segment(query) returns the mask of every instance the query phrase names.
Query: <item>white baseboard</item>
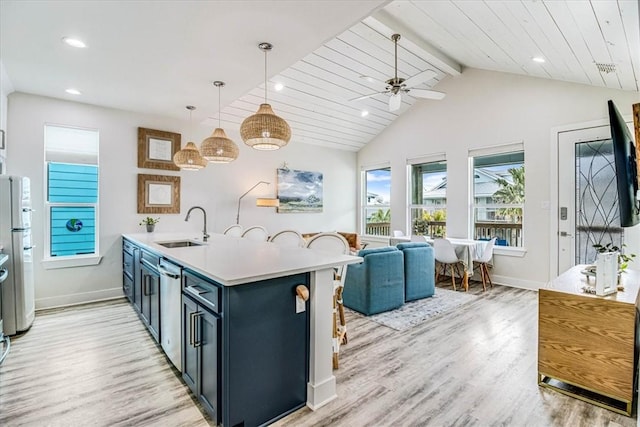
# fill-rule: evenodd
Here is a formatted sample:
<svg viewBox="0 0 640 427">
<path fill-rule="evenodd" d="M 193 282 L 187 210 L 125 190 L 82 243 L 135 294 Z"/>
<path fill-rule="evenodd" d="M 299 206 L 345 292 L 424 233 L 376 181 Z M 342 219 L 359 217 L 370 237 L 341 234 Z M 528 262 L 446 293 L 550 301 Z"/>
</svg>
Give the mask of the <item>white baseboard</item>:
<svg viewBox="0 0 640 427">
<path fill-rule="evenodd" d="M 64 295 L 35 299 L 36 311 L 40 310 L 74 305 L 100 301 L 117 298 L 122 298 L 124 295 L 121 287 L 107 289 L 96 291 Z"/>
<path fill-rule="evenodd" d="M 492 273 L 491 278 L 493 283 L 511 287 L 533 290 L 538 290 L 542 287 L 546 285 L 546 282 L 540 282 L 536 281 L 528 280 L 505 276 L 493 275 Z"/>
</svg>

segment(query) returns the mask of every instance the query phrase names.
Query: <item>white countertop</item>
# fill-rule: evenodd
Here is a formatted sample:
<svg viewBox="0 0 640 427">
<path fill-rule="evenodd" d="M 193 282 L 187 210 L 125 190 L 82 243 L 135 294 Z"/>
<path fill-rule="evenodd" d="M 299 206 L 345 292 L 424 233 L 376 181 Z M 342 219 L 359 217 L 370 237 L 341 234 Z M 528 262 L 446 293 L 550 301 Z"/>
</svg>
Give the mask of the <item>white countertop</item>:
<svg viewBox="0 0 640 427">
<path fill-rule="evenodd" d="M 362 262 L 362 258 L 349 255 L 339 255 L 303 248 L 284 248 L 271 242 L 255 242 L 244 238 L 232 237 L 220 234 L 212 234 L 208 241 L 201 246 L 174 248 L 166 248 L 155 243 L 180 240 L 194 240 L 202 243 L 202 235 L 187 233 L 153 233 L 124 234 L 123 236 L 142 247 L 161 255 L 183 266 L 196 271 L 226 286 L 230 286 L 324 269 L 347 264 Z"/>
</svg>

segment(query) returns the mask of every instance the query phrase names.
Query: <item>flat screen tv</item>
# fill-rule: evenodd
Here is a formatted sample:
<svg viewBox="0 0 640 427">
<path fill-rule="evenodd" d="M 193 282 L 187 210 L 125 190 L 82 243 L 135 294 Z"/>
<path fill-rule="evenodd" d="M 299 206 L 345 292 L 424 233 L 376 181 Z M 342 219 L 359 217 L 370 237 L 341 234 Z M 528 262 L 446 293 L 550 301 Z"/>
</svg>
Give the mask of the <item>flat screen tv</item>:
<svg viewBox="0 0 640 427">
<path fill-rule="evenodd" d="M 636 225 L 640 220 L 640 207 L 638 203 L 638 186 L 636 156 L 636 151 L 632 136 L 625 122 L 614 104 L 612 100 L 608 100 L 608 107 L 615 162 L 620 218 L 621 227 L 630 227 Z"/>
</svg>

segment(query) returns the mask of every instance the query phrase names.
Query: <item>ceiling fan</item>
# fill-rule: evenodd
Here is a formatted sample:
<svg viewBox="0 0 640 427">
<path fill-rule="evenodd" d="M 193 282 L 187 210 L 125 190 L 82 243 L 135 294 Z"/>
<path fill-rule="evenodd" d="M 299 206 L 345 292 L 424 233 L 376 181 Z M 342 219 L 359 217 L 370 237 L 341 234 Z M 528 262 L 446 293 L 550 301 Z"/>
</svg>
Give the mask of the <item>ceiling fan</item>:
<svg viewBox="0 0 640 427">
<path fill-rule="evenodd" d="M 424 89 L 413 89 L 413 87 L 429 80 L 438 75 L 434 70 L 425 70 L 407 79 L 398 77 L 398 56 L 397 51 L 398 45 L 398 41 L 401 37 L 400 34 L 394 34 L 390 37 L 395 46 L 395 76 L 385 81 L 386 87 L 384 91 L 377 92 L 352 99 L 349 101 L 355 101 L 373 97 L 380 94 L 390 94 L 389 103 L 389 111 L 394 111 L 400 109 L 402 98 L 402 93 L 409 93 L 413 96 L 421 98 L 439 100 L 444 98 L 446 94 L 441 92 Z M 371 81 L 374 79 L 364 76 L 367 80 Z"/>
</svg>

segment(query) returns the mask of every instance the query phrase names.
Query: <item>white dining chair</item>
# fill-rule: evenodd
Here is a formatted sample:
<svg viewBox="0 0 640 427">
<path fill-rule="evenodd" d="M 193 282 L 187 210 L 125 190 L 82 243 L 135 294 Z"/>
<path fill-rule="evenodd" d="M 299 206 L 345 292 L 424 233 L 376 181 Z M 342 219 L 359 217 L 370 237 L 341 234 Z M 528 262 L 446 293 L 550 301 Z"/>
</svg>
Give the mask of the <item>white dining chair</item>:
<svg viewBox="0 0 640 427">
<path fill-rule="evenodd" d="M 233 237 L 241 237 L 243 231 L 243 227 L 241 225 L 235 224 L 226 228 L 223 232 L 224 235 L 227 235 Z"/>
<path fill-rule="evenodd" d="M 474 257 L 473 262 L 476 267 L 480 269 L 480 273 L 482 278 L 483 290 L 486 291 L 486 281 L 488 281 L 492 288 L 493 286 L 489 273 L 489 269 L 492 259 L 493 255 L 493 251 L 497 237 L 494 237 L 487 243 L 482 253 L 479 257 Z"/>
<path fill-rule="evenodd" d="M 269 241 L 277 244 L 284 247 L 296 247 L 303 248 L 306 244 L 305 240 L 300 233 L 294 230 L 282 230 L 269 238 Z"/>
<path fill-rule="evenodd" d="M 347 329 L 342 296 L 347 266 L 336 267 L 334 278 L 333 316 L 333 369 L 339 368 L 339 354 L 340 346 L 348 343 L 347 334 Z M 320 233 L 311 237 L 308 241 L 306 247 L 315 250 L 340 254 L 349 254 L 350 250 L 348 242 L 344 237 L 337 233 Z"/>
<path fill-rule="evenodd" d="M 462 265 L 464 272 L 466 268 L 463 261 L 459 259 L 451 242 L 445 238 L 436 238 L 433 242 L 434 254 L 436 262 L 440 264 L 442 269 L 442 273 L 446 274 L 446 267 L 449 266 L 454 291 L 456 290 L 455 271 L 462 280 L 462 283 L 467 291 L 467 287 L 464 282 L 464 277 L 460 272 L 459 267 Z M 438 282 L 439 275 L 438 268 L 436 268 L 436 282 Z"/>
<path fill-rule="evenodd" d="M 253 226 L 248 228 L 242 233 L 241 237 L 249 240 L 266 242 L 268 238 L 268 232 L 264 227 L 260 226 Z"/>
</svg>

